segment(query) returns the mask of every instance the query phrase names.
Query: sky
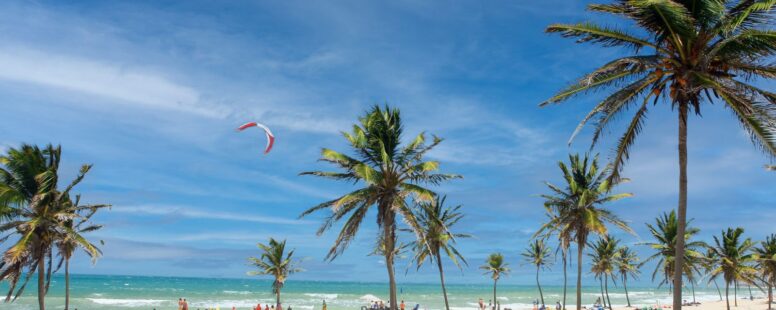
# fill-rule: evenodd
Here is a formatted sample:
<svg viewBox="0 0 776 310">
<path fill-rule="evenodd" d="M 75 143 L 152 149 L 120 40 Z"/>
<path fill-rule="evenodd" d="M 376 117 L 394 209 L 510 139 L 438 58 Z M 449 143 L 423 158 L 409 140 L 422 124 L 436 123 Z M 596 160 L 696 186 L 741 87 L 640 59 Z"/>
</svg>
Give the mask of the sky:
<svg viewBox="0 0 776 310">
<path fill-rule="evenodd" d="M 579 44 L 542 31 L 550 23 L 596 20 L 627 28 L 633 25 L 586 12 L 582 1 L 293 1 L 8 1 L 0 2 L 0 152 L 27 143 L 63 145 L 62 176 L 72 178 L 81 164 L 92 163 L 93 169 L 76 189 L 88 203 L 109 203 L 113 207 L 93 219 L 106 227 L 89 238 L 104 241 L 104 256 L 93 265 L 83 253 L 75 256 L 73 273 L 213 277 L 247 277 L 247 257 L 260 255 L 255 243 L 274 238 L 287 239 L 306 271 L 293 277 L 308 280 L 385 281 L 387 277 L 382 257 L 370 256 L 377 232 L 373 212 L 345 254 L 331 262 L 323 260 L 340 226 L 318 238 L 315 233 L 325 212 L 299 220 L 301 211 L 354 189 L 356 185 L 300 176 L 299 172 L 331 168 L 317 160 L 322 147 L 350 152 L 340 131 L 348 130 L 361 114 L 377 103 L 400 108 L 405 125 L 405 140 L 423 131 L 446 138 L 428 157 L 440 161 L 442 172 L 462 174 L 464 178 L 433 188 L 452 205 L 462 205 L 466 216 L 457 229 L 476 237 L 457 244 L 470 264 L 459 271 L 448 265 L 448 282 L 478 283 L 490 281 L 476 269 L 490 252 L 503 252 L 514 271 L 503 283 L 531 284 L 534 270 L 523 263 L 520 254 L 545 218 L 540 194 L 548 193 L 543 181 L 561 184 L 557 164 L 571 153 L 589 151 L 590 131 L 585 131 L 570 145 L 566 142 L 576 125 L 600 96 L 578 97 L 560 106 L 538 108 L 539 103 L 586 72 L 630 51 Z M 713 104 L 689 120 L 689 216 L 701 231 L 699 238 L 708 241 L 726 227 L 744 226 L 748 237 L 759 240 L 774 232 L 774 174 L 763 169 L 770 159 L 752 146 L 746 133 L 721 104 Z M 607 206 L 632 225 L 635 235 L 611 231 L 646 257 L 651 251 L 638 243 L 650 241 L 645 223 L 676 207 L 678 186 L 676 113 L 661 103 L 653 109 L 623 174 L 633 180 L 617 189 L 635 196 Z M 245 121 L 259 121 L 271 127 L 277 138 L 273 152 L 263 156 L 264 138 L 259 131 L 234 132 Z M 435 282 L 438 276 L 431 267 L 416 271 L 400 260 L 398 282 Z M 624 123 L 620 120 L 593 151 L 605 162 Z M 558 280 L 560 267 L 554 265 L 545 277 Z M 640 283 L 648 285 L 652 266 L 646 266 Z"/>
</svg>

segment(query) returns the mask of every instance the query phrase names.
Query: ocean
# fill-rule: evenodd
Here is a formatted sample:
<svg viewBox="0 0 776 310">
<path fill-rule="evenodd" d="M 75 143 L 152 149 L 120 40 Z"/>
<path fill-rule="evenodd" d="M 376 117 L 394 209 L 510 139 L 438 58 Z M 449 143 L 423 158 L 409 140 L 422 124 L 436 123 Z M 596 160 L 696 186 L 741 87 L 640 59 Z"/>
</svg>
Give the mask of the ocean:
<svg viewBox="0 0 776 310">
<path fill-rule="evenodd" d="M 88 310 L 177 309 L 177 298 L 187 298 L 191 310 L 211 308 L 228 309 L 250 309 L 257 304 L 275 303 L 270 289 L 271 281 L 255 279 L 223 279 L 132 276 L 72 275 L 71 280 L 71 309 Z M 282 291 L 283 306 L 303 310 L 320 310 L 324 299 L 331 310 L 346 309 L 358 309 L 377 298 L 386 299 L 388 285 L 381 283 L 297 281 L 289 280 Z M 405 300 L 408 310 L 420 303 L 422 309 L 443 309 L 444 305 L 439 284 L 402 284 L 397 285 L 400 291 L 399 298 Z M 483 298 L 486 303 L 492 298 L 492 284 L 448 284 L 448 291 L 451 308 L 456 310 L 475 309 L 479 298 Z M 498 298 L 502 308 L 531 309 L 533 300 L 539 297 L 536 287 L 529 285 L 505 285 L 498 285 Z M 661 289 L 637 287 L 629 288 L 631 303 L 636 305 L 670 304 L 670 295 L 666 288 Z M 29 310 L 38 309 L 35 290 L 36 284 L 32 278 L 25 294 L 12 304 L 0 304 L 0 309 Z M 64 278 L 56 275 L 52 281 L 52 287 L 46 299 L 48 309 L 64 309 Z M 562 287 L 549 285 L 544 288 L 545 302 L 550 306 L 561 298 Z M 615 307 L 626 304 L 624 291 L 620 288 L 610 284 L 609 295 Z M 696 300 L 719 300 L 716 288 L 696 288 Z M 600 295 L 600 288 L 591 286 L 583 289 L 583 303 L 591 305 Z M 574 304 L 575 293 L 571 285 L 568 294 L 568 305 Z M 739 297 L 749 296 L 746 287 L 739 290 Z M 0 289 L 7 290 L 7 285 L 1 284 Z M 689 290 L 686 298 L 691 301 Z M 754 296 L 763 296 L 758 291 Z"/>
</svg>

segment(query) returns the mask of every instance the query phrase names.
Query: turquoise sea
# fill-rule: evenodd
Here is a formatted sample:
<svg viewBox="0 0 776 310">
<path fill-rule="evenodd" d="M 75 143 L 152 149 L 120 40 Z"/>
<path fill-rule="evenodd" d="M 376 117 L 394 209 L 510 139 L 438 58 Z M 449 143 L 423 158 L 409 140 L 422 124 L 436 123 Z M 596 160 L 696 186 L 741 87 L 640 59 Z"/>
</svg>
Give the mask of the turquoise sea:
<svg viewBox="0 0 776 310">
<path fill-rule="evenodd" d="M 88 310 L 177 309 L 177 299 L 182 297 L 187 299 L 192 310 L 218 307 L 225 310 L 235 307 L 239 309 L 249 309 L 259 303 L 264 304 L 274 302 L 274 297 L 270 290 L 270 281 L 253 279 L 222 279 L 122 276 L 73 275 L 71 282 L 71 309 Z M 358 309 L 377 298 L 386 299 L 388 285 L 376 283 L 298 281 L 289 281 L 281 293 L 285 308 L 290 305 L 293 309 L 320 310 L 322 301 L 326 300 L 329 309 Z M 422 309 L 442 309 L 443 305 L 439 284 L 399 284 L 400 298 L 405 300 L 408 308 L 420 303 Z M 465 285 L 451 283 L 448 287 L 451 307 L 457 310 L 476 308 L 478 298 L 483 298 L 487 304 L 492 295 L 492 286 L 487 284 Z M 498 285 L 498 295 L 502 308 L 531 309 L 533 300 L 539 297 L 535 285 Z M 636 305 L 650 305 L 671 303 L 667 289 L 629 287 L 631 302 Z M 31 282 L 23 297 L 11 304 L 0 304 L 0 309 L 28 310 L 37 309 L 35 283 Z M 47 309 L 64 309 L 64 282 L 62 276 L 55 276 L 47 301 Z M 553 304 L 560 299 L 561 287 L 548 285 L 544 288 L 546 304 Z M 698 288 L 695 295 L 698 300 L 718 300 L 717 290 L 713 286 L 709 288 Z M 614 306 L 626 304 L 623 288 L 611 286 L 609 295 Z M 600 294 L 598 287 L 590 287 L 583 290 L 583 299 L 586 305 L 591 305 Z M 569 305 L 573 304 L 574 292 L 570 286 L 568 297 Z M 739 296 L 748 296 L 748 291 L 741 289 Z M 0 289 L 8 289 L 3 284 Z"/>
</svg>

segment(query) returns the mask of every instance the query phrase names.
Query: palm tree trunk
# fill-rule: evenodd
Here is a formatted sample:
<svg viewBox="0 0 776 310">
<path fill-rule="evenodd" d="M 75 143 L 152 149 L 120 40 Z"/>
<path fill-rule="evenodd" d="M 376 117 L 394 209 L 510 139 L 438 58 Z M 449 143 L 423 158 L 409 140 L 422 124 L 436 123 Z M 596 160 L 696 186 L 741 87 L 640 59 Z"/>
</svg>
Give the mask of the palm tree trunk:
<svg viewBox="0 0 776 310">
<path fill-rule="evenodd" d="M 69 310 L 69 299 L 70 292 L 69 265 L 69 259 L 67 256 L 65 259 L 65 310 Z"/>
<path fill-rule="evenodd" d="M 721 301 L 723 300 L 722 297 L 721 291 L 715 278 L 713 281 L 717 290 L 718 290 L 718 292 L 720 300 Z"/>
<path fill-rule="evenodd" d="M 725 298 L 726 302 L 726 306 L 727 310 L 730 310 L 729 297 L 729 284 L 726 280 L 725 286 L 726 290 Z"/>
<path fill-rule="evenodd" d="M 768 284 L 768 310 L 771 310 L 772 308 L 773 298 L 773 294 L 772 290 L 773 288 L 771 284 L 769 282 Z"/>
<path fill-rule="evenodd" d="M 696 303 L 695 293 L 694 282 L 693 280 L 687 279 L 690 280 L 691 284 L 691 288 L 693 300 L 693 304 Z"/>
<path fill-rule="evenodd" d="M 40 310 L 45 310 L 45 297 L 46 293 L 45 288 L 45 255 L 41 255 L 38 262 L 38 301 Z"/>
<path fill-rule="evenodd" d="M 576 290 L 577 288 L 576 297 L 576 310 L 582 310 L 581 291 L 581 282 L 582 266 L 583 244 L 581 238 L 578 238 L 577 243 L 578 248 L 577 273 L 577 277 Z"/>
<path fill-rule="evenodd" d="M 608 291 L 608 275 L 604 274 L 604 285 L 607 301 L 608 304 L 610 309 L 612 309 L 612 306 Z"/>
<path fill-rule="evenodd" d="M 624 273 L 623 275 L 623 284 L 625 292 L 627 304 L 627 307 L 631 307 L 631 302 L 630 304 L 629 298 L 626 281 L 628 281 Z"/>
<path fill-rule="evenodd" d="M 734 280 L 734 306 L 737 307 L 737 293 L 738 287 L 737 280 Z"/>
<path fill-rule="evenodd" d="M 442 290 L 445 303 L 445 309 L 448 310 L 450 309 L 447 295 L 446 291 L 444 275 L 442 262 L 441 261 L 441 256 L 437 251 L 436 258 L 439 271 Z"/>
<path fill-rule="evenodd" d="M 385 251 L 384 255 L 389 278 L 389 304 L 391 310 L 398 310 L 397 302 L 396 285 L 394 271 L 395 224 L 395 213 L 389 211 L 390 214 L 386 216 L 383 224 L 384 232 Z"/>
<path fill-rule="evenodd" d="M 603 280 L 604 279 L 599 278 L 600 287 L 601 297 L 602 303 L 604 308 L 606 308 L 606 304 L 607 305 L 604 293 Z"/>
<path fill-rule="evenodd" d="M 496 293 L 497 293 L 496 287 L 497 289 L 497 279 L 494 279 L 493 294 L 493 303 L 494 305 L 497 297 Z"/>
<path fill-rule="evenodd" d="M 688 103 L 681 101 L 678 103 L 679 109 L 678 139 L 679 167 L 680 165 L 679 180 L 678 223 L 677 228 L 674 270 L 680 271 L 684 269 L 684 255 L 687 206 L 687 139 Z M 683 276 L 682 272 L 675 272 L 673 282 L 673 310 L 681 310 L 682 304 L 682 281 Z"/>
<path fill-rule="evenodd" d="M 561 309 L 564 310 L 566 309 L 567 283 L 567 255 L 566 250 L 562 250 L 563 270 L 563 295 Z"/>
<path fill-rule="evenodd" d="M 541 304 L 545 306 L 545 302 L 543 298 L 543 294 L 539 279 L 539 273 L 540 269 L 537 265 L 536 274 L 536 280 L 540 295 Z"/>
<path fill-rule="evenodd" d="M 747 285 L 750 295 L 750 300 L 754 299 L 753 298 L 752 289 L 751 290 L 751 285 Z"/>
<path fill-rule="evenodd" d="M 276 310 L 282 310 L 280 296 L 280 289 L 277 289 L 276 292 Z"/>
</svg>

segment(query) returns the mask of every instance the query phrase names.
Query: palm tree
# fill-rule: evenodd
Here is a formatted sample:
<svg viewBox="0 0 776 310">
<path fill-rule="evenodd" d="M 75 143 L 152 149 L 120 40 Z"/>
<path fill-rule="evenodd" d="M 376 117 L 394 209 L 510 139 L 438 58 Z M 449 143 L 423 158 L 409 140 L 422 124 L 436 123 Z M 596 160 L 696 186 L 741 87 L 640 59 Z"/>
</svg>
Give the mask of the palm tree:
<svg viewBox="0 0 776 310">
<path fill-rule="evenodd" d="M 569 155 L 570 167 L 562 162 L 558 162 L 567 186 L 562 188 L 547 182 L 545 183 L 554 194 L 541 196 L 545 199 L 545 207 L 548 213 L 553 215 L 550 221 L 542 226 L 536 233 L 540 235 L 549 231 L 555 229 L 562 243 L 566 240 L 573 240 L 577 245 L 577 285 L 576 300 L 577 310 L 581 310 L 581 291 L 582 257 L 589 234 L 606 235 L 608 231 L 606 224 L 611 224 L 625 231 L 633 233 L 627 224 L 610 211 L 602 208 L 603 204 L 632 196 L 628 193 L 618 194 L 610 194 L 613 188 L 625 180 L 606 180 L 607 169 L 599 170 L 597 156 L 590 161 L 587 155 L 582 159 L 577 155 Z"/>
<path fill-rule="evenodd" d="M 61 147 L 49 145 L 42 150 L 36 146 L 23 145 L 18 149 L 10 148 L 5 156 L 0 157 L 0 163 L 5 167 L 0 169 L 0 205 L 11 206 L 13 219 L 0 227 L 0 232 L 10 232 L 18 235 L 16 243 L 7 249 L 3 256 L 3 262 L 0 271 L 0 280 L 7 280 L 10 287 L 5 301 L 10 301 L 12 295 L 14 300 L 20 296 L 33 274 L 38 273 L 38 297 L 39 309 L 45 310 L 45 296 L 48 290 L 52 272 L 53 246 L 61 235 L 66 223 L 74 214 L 88 208 L 82 207 L 73 207 L 68 204 L 69 194 L 73 187 L 80 183 L 92 165 L 83 165 L 75 179 L 63 190 L 57 190 L 59 164 L 61 156 Z M 24 275 L 21 287 L 16 288 Z"/>
<path fill-rule="evenodd" d="M 652 281 L 655 281 L 658 275 L 663 276 L 660 280 L 659 287 L 666 284 L 671 284 L 675 273 L 675 250 L 678 242 L 679 222 L 677 221 L 676 212 L 674 210 L 663 214 L 655 219 L 655 224 L 646 224 L 649 231 L 655 240 L 652 242 L 641 243 L 652 248 L 656 252 L 646 259 L 642 265 L 652 261 L 657 261 L 655 269 L 652 274 Z M 691 241 L 692 237 L 701 231 L 694 227 L 689 226 L 684 231 L 684 241 L 685 245 L 683 274 L 692 277 L 694 264 L 689 263 L 702 256 L 699 251 L 707 246 L 703 241 Z"/>
<path fill-rule="evenodd" d="M 596 242 L 588 245 L 593 251 L 588 255 L 591 257 L 592 261 L 591 271 L 602 281 L 602 294 L 605 294 L 604 305 L 608 304 L 610 309 L 612 307 L 608 292 L 608 279 L 612 277 L 613 275 L 618 253 L 619 244 L 619 240 L 609 235 L 603 235 Z"/>
<path fill-rule="evenodd" d="M 446 197 L 437 197 L 435 201 L 431 203 L 426 202 L 419 205 L 419 211 L 416 216 L 417 222 L 420 228 L 419 239 L 411 243 L 410 247 L 414 249 L 415 254 L 414 261 L 418 270 L 426 260 L 436 261 L 440 276 L 440 280 L 446 309 L 449 310 L 449 305 L 446 291 L 442 259 L 443 252 L 457 267 L 461 268 L 459 261 L 466 265 L 468 265 L 465 259 L 455 247 L 456 239 L 461 238 L 469 238 L 470 235 L 451 232 L 451 228 L 462 219 L 464 215 L 459 211 L 462 206 L 460 205 L 450 208 L 444 206 Z"/>
<path fill-rule="evenodd" d="M 752 284 L 757 270 L 749 264 L 755 261 L 755 255 L 749 252 L 755 244 L 748 238 L 742 241 L 741 240 L 744 231 L 741 227 L 734 229 L 730 228 L 722 232 L 721 238 L 714 236 L 715 245 L 711 249 L 719 260 L 718 266 L 711 272 L 711 276 L 715 278 L 721 275 L 725 281 L 727 310 L 730 310 L 729 297 L 729 287 L 731 283 L 735 284 L 736 288 L 739 281 Z M 734 297 L 735 306 L 737 306 L 737 301 Z"/>
<path fill-rule="evenodd" d="M 770 310 L 773 302 L 773 288 L 776 283 L 776 234 L 772 234 L 767 237 L 765 241 L 760 242 L 760 247 L 753 248 L 753 250 L 757 264 L 756 268 L 759 270 L 760 277 L 767 286 L 769 310 Z"/>
<path fill-rule="evenodd" d="M 55 244 L 61 258 L 58 265 L 61 266 L 64 262 L 65 270 L 65 310 L 69 309 L 70 290 L 69 263 L 76 250 L 80 248 L 91 258 L 93 263 L 102 255 L 101 250 L 85 238 L 84 234 L 101 229 L 104 226 L 91 224 L 88 222 L 94 214 L 100 209 L 110 207 L 110 205 L 101 204 L 85 206 L 88 210 L 79 205 L 80 199 L 80 195 L 76 195 L 75 203 L 69 199 L 65 201 L 67 210 L 74 213 L 69 218 L 63 221 L 61 233 Z M 82 215 L 81 211 L 88 211 Z"/>
<path fill-rule="evenodd" d="M 709 247 L 704 255 L 701 260 L 701 266 L 703 270 L 706 275 L 710 275 L 713 270 L 717 268 L 719 261 L 718 257 L 716 257 L 715 253 Z M 708 282 L 713 282 L 718 292 L 720 302 L 723 300 L 720 288 L 715 278 L 710 276 Z"/>
<path fill-rule="evenodd" d="M 332 260 L 341 254 L 355 236 L 369 209 L 373 206 L 377 206 L 377 224 L 381 230 L 377 240 L 382 240 L 389 280 L 390 306 L 392 310 L 397 310 L 394 270 L 394 251 L 396 243 L 397 215 L 401 216 L 416 233 L 420 230 L 407 200 L 411 197 L 418 201 L 432 201 L 434 196 L 432 191 L 421 186 L 421 184 L 437 184 L 461 176 L 435 173 L 439 170 L 439 163 L 435 161 L 423 161 L 423 156 L 443 140 L 435 136 L 430 144 L 426 144 L 425 134 L 421 133 L 410 144 L 400 147 L 403 127 L 398 109 L 375 106 L 354 125 L 351 133 L 343 133 L 355 154 L 353 157 L 328 149 L 322 149 L 322 160 L 333 164 L 342 170 L 337 172 L 325 172 L 321 171 L 303 172 L 302 175 L 311 175 L 354 183 L 363 182 L 364 187 L 306 210 L 300 217 L 325 209 L 332 210 L 318 231 L 320 235 L 345 216 L 349 216 L 326 258 Z"/>
<path fill-rule="evenodd" d="M 559 229 L 560 227 L 552 225 L 558 222 L 558 215 L 553 213 L 556 210 L 548 209 L 546 213 L 548 220 L 537 233 L 534 234 L 533 238 L 541 237 L 542 238 L 547 239 L 556 234 L 559 241 L 558 248 L 556 251 L 556 256 L 558 251 L 561 253 L 561 258 L 563 265 L 563 286 L 562 309 L 565 310 L 567 293 L 567 267 L 569 263 L 568 251 L 573 240 L 569 230 Z"/>
<path fill-rule="evenodd" d="M 500 253 L 493 253 L 486 259 L 486 263 L 479 268 L 485 271 L 484 275 L 489 275 L 494 282 L 493 289 L 493 301 L 494 309 L 497 302 L 497 283 L 502 275 L 508 275 L 510 271 L 508 264 L 504 260 L 504 256 Z"/>
<path fill-rule="evenodd" d="M 539 271 L 545 268 L 551 264 L 550 257 L 550 250 L 546 245 L 543 239 L 535 239 L 533 243 L 531 243 L 521 255 L 525 258 L 526 264 L 534 265 L 536 268 L 536 281 L 538 289 L 540 294 L 541 304 L 543 305 L 545 304 L 542 290 L 539 279 Z"/>
<path fill-rule="evenodd" d="M 248 275 L 269 275 L 275 278 L 272 287 L 272 291 L 276 296 L 276 309 L 282 309 L 280 295 L 285 282 L 289 275 L 295 273 L 303 271 L 302 269 L 296 267 L 297 262 L 293 260 L 294 249 L 286 253 L 285 249 L 286 245 L 286 240 L 278 241 L 271 237 L 267 245 L 258 242 L 258 246 L 262 251 L 260 258 L 252 257 L 249 258 L 250 264 L 258 268 L 258 270 L 248 272 Z"/>
<path fill-rule="evenodd" d="M 621 17 L 639 26 L 634 33 L 589 22 L 574 24 L 553 24 L 545 31 L 608 47 L 624 47 L 633 50 L 635 54 L 613 60 L 583 77 L 540 105 L 544 106 L 565 101 L 577 95 L 605 91 L 609 93 L 606 98 L 599 102 L 581 122 L 574 135 L 591 119 L 596 119 L 593 146 L 614 118 L 635 110 L 625 131 L 615 147 L 612 180 L 616 180 L 642 127 L 651 102 L 657 103 L 661 98 L 678 112 L 679 199 L 678 207 L 679 235 L 684 235 L 687 213 L 687 121 L 691 110 L 700 116 L 702 103 L 710 104 L 718 100 L 730 108 L 756 144 L 769 154 L 776 155 L 776 114 L 772 105 L 776 103 L 776 94 L 756 87 L 748 82 L 755 80 L 776 78 L 776 66 L 768 61 L 776 52 L 776 35 L 768 28 L 772 19 L 774 1 L 683 0 L 639 1 L 635 0 L 614 0 L 613 4 L 590 4 L 588 10 Z M 679 310 L 682 303 L 682 274 L 674 274 L 673 308 Z M 679 239 L 676 246 L 676 270 L 683 266 L 684 240 Z"/>
<path fill-rule="evenodd" d="M 625 292 L 627 304 L 627 307 L 632 307 L 629 298 L 627 286 L 627 282 L 629 278 L 637 279 L 640 273 L 639 268 L 639 256 L 627 246 L 623 246 L 618 249 L 615 262 L 616 270 L 619 274 L 621 278 Z"/>
</svg>

